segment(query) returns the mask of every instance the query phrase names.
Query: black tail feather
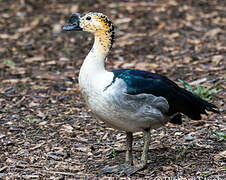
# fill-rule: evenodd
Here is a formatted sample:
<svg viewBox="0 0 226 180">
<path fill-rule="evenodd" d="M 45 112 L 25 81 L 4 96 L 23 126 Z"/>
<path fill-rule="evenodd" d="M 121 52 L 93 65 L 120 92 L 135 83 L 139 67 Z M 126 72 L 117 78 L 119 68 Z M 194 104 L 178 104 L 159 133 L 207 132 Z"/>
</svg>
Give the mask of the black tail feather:
<svg viewBox="0 0 226 180">
<path fill-rule="evenodd" d="M 176 104 L 177 104 L 174 108 L 175 113 L 180 112 L 186 115 L 190 118 L 196 120 L 200 120 L 201 118 L 201 114 L 207 114 L 207 111 L 211 111 L 215 113 L 219 113 L 219 111 L 217 107 L 213 104 L 208 102 L 207 101 L 200 98 L 199 96 L 195 95 L 188 91 L 182 88 L 178 87 L 176 91 L 178 99 Z"/>
<path fill-rule="evenodd" d="M 210 111 L 215 113 L 219 113 L 219 111 L 218 107 L 213 104 L 208 102 L 204 100 L 203 101 L 205 102 L 203 102 L 207 111 Z"/>
</svg>

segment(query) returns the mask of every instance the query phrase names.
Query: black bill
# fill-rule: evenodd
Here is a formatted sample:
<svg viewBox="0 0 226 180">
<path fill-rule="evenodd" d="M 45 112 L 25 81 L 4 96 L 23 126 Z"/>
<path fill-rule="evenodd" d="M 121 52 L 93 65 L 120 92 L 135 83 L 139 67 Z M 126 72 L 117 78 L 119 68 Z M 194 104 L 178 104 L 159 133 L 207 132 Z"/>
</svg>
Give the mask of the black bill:
<svg viewBox="0 0 226 180">
<path fill-rule="evenodd" d="M 82 31 L 82 28 L 80 26 L 80 14 L 79 13 L 73 14 L 72 14 L 69 19 L 69 22 L 68 23 L 70 24 L 62 26 L 62 29 L 67 31 L 71 31 L 73 30 L 78 31 Z"/>
</svg>

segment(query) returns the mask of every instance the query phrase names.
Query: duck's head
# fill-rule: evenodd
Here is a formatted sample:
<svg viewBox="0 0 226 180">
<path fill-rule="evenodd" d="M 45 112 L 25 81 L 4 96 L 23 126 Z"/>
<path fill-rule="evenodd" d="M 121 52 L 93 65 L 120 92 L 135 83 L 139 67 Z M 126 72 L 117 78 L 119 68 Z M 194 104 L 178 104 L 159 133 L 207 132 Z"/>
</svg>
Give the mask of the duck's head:
<svg viewBox="0 0 226 180">
<path fill-rule="evenodd" d="M 63 30 L 70 31 L 84 31 L 89 32 L 95 35 L 96 38 L 97 36 L 98 41 L 101 42 L 102 46 L 103 46 L 107 49 L 111 49 L 112 46 L 114 41 L 114 27 L 112 23 L 107 17 L 107 16 L 102 13 L 92 12 L 90 12 L 86 14 L 81 16 L 80 14 L 76 13 L 77 14 L 72 14 L 69 19 L 69 24 L 62 27 Z"/>
<path fill-rule="evenodd" d="M 69 19 L 69 24 L 62 27 L 63 30 L 70 31 L 74 30 L 77 31 L 84 31 L 89 32 L 95 34 L 102 32 L 106 32 L 111 33 L 114 29 L 112 22 L 107 18 L 107 16 L 101 13 L 94 12 L 90 12 L 86 14 L 81 16 L 80 14 L 76 13 L 77 14 L 72 14 Z"/>
</svg>

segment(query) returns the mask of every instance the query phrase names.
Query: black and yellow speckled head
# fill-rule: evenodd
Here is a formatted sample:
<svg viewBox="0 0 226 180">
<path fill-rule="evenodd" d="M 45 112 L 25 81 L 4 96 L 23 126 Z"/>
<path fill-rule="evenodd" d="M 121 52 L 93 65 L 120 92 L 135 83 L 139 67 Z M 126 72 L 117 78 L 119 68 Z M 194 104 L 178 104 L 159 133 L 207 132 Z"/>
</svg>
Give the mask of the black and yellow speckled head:
<svg viewBox="0 0 226 180">
<path fill-rule="evenodd" d="M 86 14 L 81 16 L 79 15 L 81 14 L 72 14 L 69 19 L 69 24 L 64 26 L 63 25 L 63 30 L 67 30 L 72 31 L 70 30 L 84 31 L 89 32 L 99 37 L 104 41 L 106 40 L 106 43 L 107 45 L 108 43 L 111 49 L 114 39 L 114 27 L 112 23 L 107 17 L 107 16 L 102 13 L 94 12 L 90 12 Z M 110 40 L 110 43 L 108 42 L 107 41 Z"/>
<path fill-rule="evenodd" d="M 103 31 L 110 32 L 114 30 L 113 28 L 114 28 L 111 21 L 107 18 L 107 16 L 101 13 L 93 12 L 89 12 L 80 18 L 80 26 L 83 30 L 84 31 L 90 32 L 96 34 L 94 33 L 98 33 L 98 31 Z"/>
</svg>

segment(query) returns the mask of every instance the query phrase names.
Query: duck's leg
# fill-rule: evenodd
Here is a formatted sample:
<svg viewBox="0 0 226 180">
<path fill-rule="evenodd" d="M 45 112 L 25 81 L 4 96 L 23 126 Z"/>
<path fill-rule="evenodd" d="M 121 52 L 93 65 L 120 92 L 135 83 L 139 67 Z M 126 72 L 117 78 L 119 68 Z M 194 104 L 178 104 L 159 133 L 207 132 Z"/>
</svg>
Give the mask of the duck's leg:
<svg viewBox="0 0 226 180">
<path fill-rule="evenodd" d="M 132 148 L 133 136 L 132 132 L 126 132 L 126 151 L 125 164 L 118 165 L 110 167 L 104 168 L 100 171 L 103 173 L 114 173 L 119 174 L 125 172 L 125 170 L 132 166 L 133 161 L 132 152 Z"/>
<path fill-rule="evenodd" d="M 126 164 L 131 166 L 133 163 L 132 148 L 133 136 L 132 132 L 126 132 L 126 153 L 125 164 Z"/>
<path fill-rule="evenodd" d="M 150 129 L 148 129 L 144 131 L 144 143 L 143 152 L 139 164 L 132 166 L 132 133 L 128 132 L 127 133 L 126 147 L 127 147 L 125 164 L 120 165 L 102 169 L 102 172 L 105 173 L 115 173 L 117 174 L 124 173 L 128 176 L 129 176 L 142 169 L 146 166 L 148 157 L 148 153 L 150 141 Z"/>
<path fill-rule="evenodd" d="M 140 163 L 134 166 L 131 166 L 125 169 L 124 171 L 127 175 L 128 176 L 129 176 L 138 171 L 139 170 L 143 169 L 146 166 L 148 157 L 148 153 L 150 141 L 150 129 L 146 130 L 144 132 L 144 144 L 143 151 Z"/>
</svg>

